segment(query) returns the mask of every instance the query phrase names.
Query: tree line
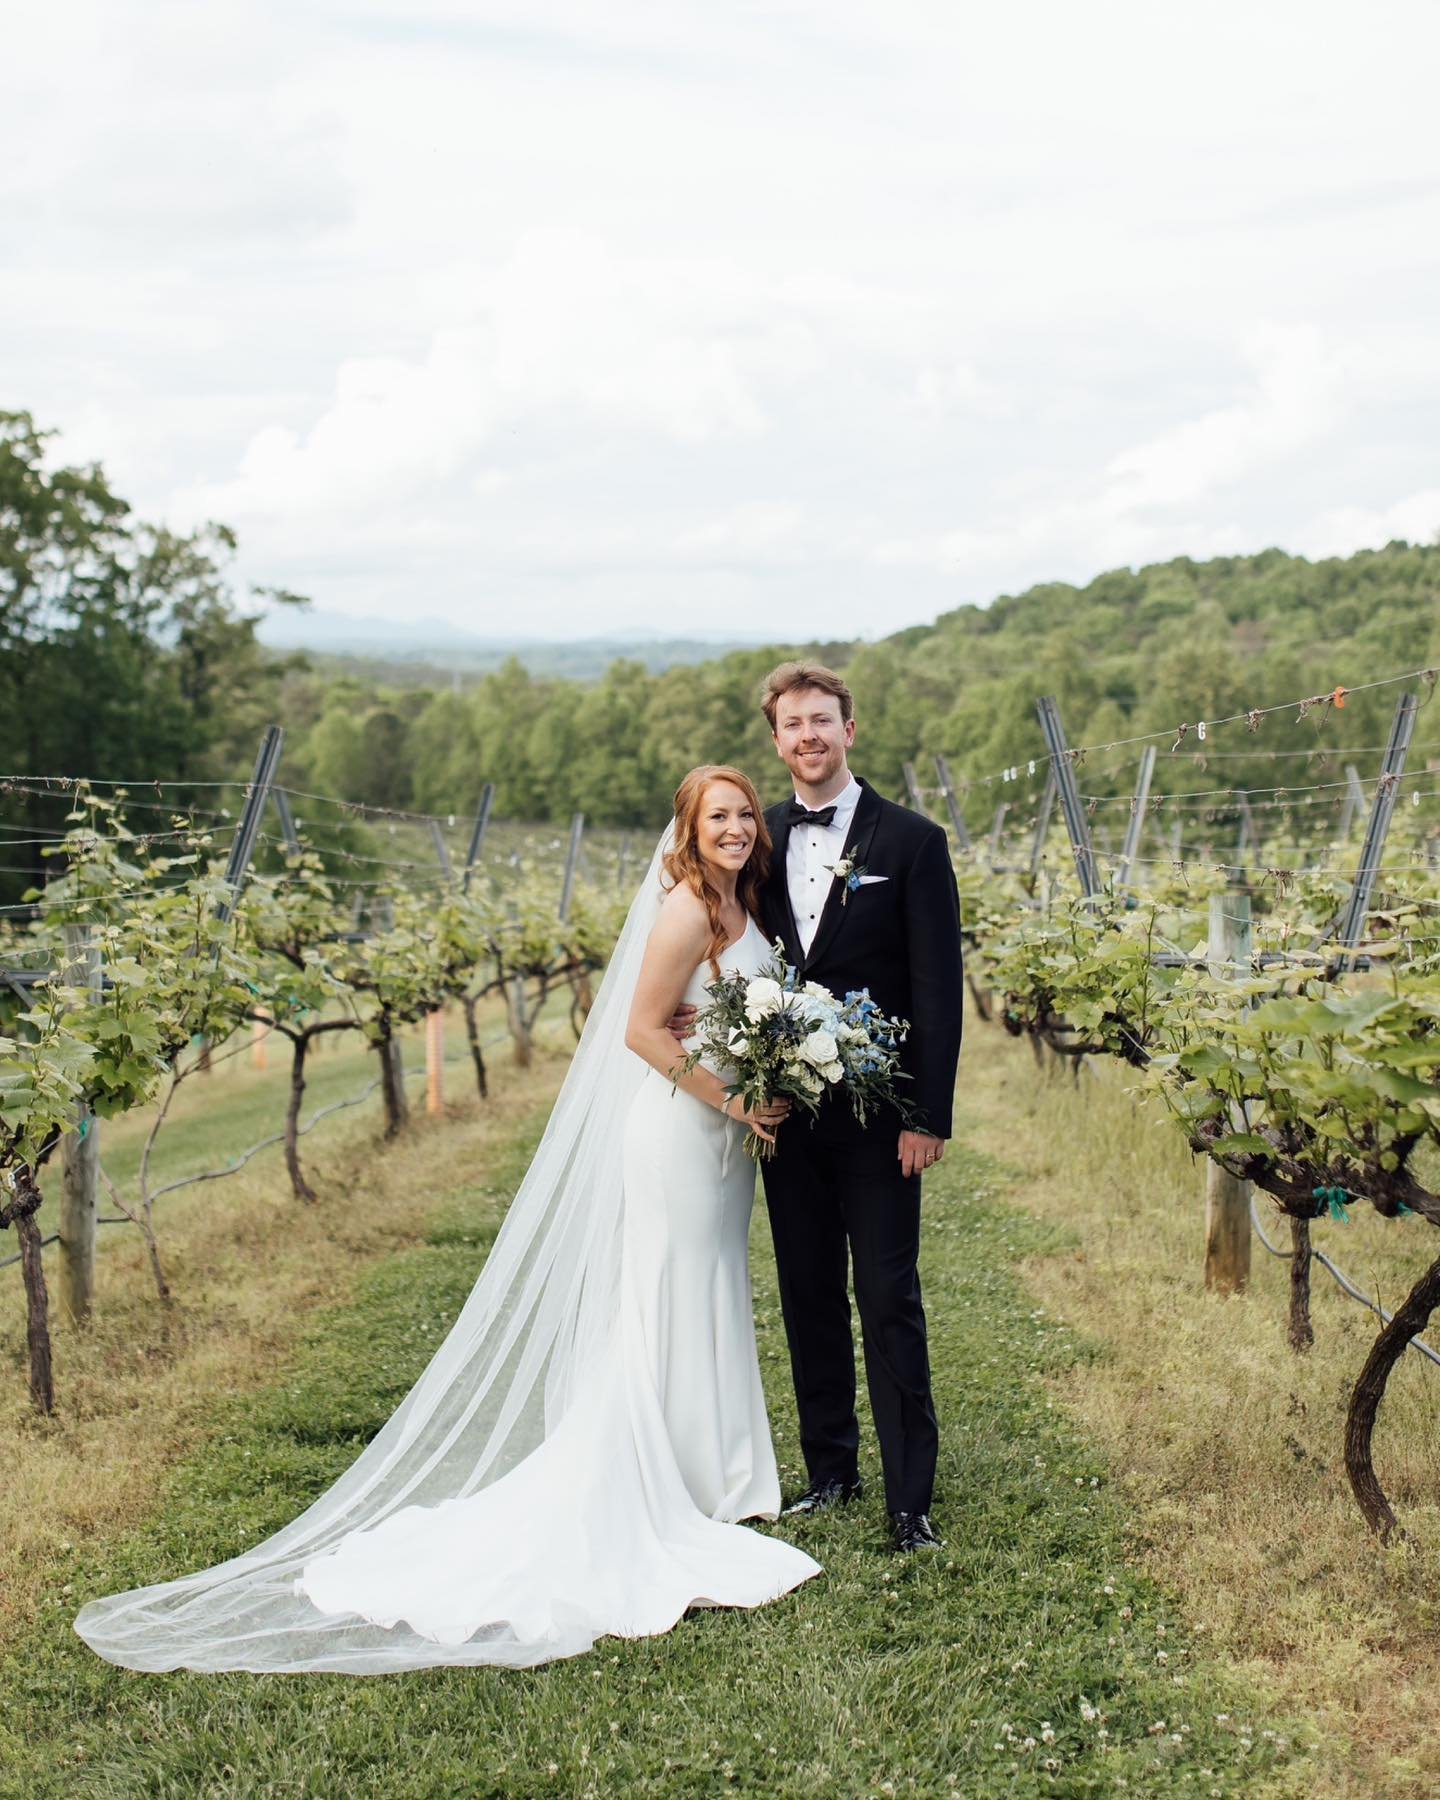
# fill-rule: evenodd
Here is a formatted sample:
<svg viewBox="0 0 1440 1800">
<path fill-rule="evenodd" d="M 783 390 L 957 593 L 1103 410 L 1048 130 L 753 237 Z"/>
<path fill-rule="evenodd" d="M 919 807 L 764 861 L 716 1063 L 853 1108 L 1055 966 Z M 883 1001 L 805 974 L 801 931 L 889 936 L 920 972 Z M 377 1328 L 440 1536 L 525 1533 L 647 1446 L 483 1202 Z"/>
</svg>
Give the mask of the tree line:
<svg viewBox="0 0 1440 1800">
<path fill-rule="evenodd" d="M 757 703 L 762 675 L 785 654 L 812 654 L 842 670 L 856 694 L 860 730 L 853 765 L 884 792 L 899 796 L 907 759 L 932 783 L 931 757 L 944 752 L 960 782 L 976 782 L 1043 753 L 1033 702 L 1041 691 L 1057 695 L 1072 743 L 1092 744 L 1081 783 L 1089 792 L 1124 793 L 1132 785 L 1136 752 L 1110 742 L 1440 663 L 1440 546 L 1402 543 L 1315 563 L 1279 551 L 1110 571 L 1082 587 L 1052 582 L 868 642 L 782 643 L 654 673 L 623 659 L 590 682 L 534 674 L 516 660 L 462 688 L 408 688 L 317 668 L 302 652 L 280 656 L 257 643 L 252 601 L 296 601 L 282 590 L 235 591 L 233 534 L 219 524 L 186 536 L 138 521 L 98 467 L 52 467 L 32 417 L 0 413 L 0 758 L 10 771 L 143 777 L 185 783 L 245 778 L 262 725 L 271 718 L 286 726 L 285 782 L 390 808 L 464 813 L 487 780 L 496 784 L 496 816 L 560 822 L 579 809 L 595 824 L 650 827 L 664 817 L 680 774 L 701 761 L 731 761 L 753 772 L 767 797 L 784 793 L 784 779 Z M 1252 733 L 1239 726 L 1206 747 L 1189 738 L 1162 774 L 1166 788 L 1264 787 L 1325 781 L 1346 747 L 1384 744 L 1394 691 L 1383 689 Z M 18 844 L 63 820 L 63 798 L 13 791 L 0 797 L 0 836 Z M 25 846 L 6 852 L 0 894 L 10 900 L 40 863 Z M 972 826 L 989 819 L 997 794 L 985 788 L 964 800 Z M 1313 749 L 1315 760 L 1270 761 L 1274 749 Z"/>
</svg>

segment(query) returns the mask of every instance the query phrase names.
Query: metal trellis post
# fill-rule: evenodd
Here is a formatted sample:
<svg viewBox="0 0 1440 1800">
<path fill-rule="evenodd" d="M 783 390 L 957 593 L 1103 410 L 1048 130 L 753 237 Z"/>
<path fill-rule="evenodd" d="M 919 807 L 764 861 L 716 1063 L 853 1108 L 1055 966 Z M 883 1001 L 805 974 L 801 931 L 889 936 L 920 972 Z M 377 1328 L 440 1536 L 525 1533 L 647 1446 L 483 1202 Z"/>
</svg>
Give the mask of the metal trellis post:
<svg viewBox="0 0 1440 1800">
<path fill-rule="evenodd" d="M 276 807 L 287 852 L 297 856 L 301 850 L 301 846 L 290 805 L 288 795 L 283 788 L 276 786 L 272 790 L 272 796 Z"/>
<path fill-rule="evenodd" d="M 1382 769 L 1374 793 L 1363 846 L 1352 889 L 1335 929 L 1343 951 L 1354 948 L 1363 932 L 1403 772 L 1416 721 L 1418 697 L 1407 692 L 1397 702 Z M 1342 954 L 1338 964 L 1339 973 L 1345 970 L 1349 959 Z"/>
<path fill-rule="evenodd" d="M 989 840 L 989 853 L 992 864 L 998 855 L 1002 831 L 1010 803 L 1002 800 L 997 807 L 993 822 Z"/>
<path fill-rule="evenodd" d="M 1082 891 L 1087 898 L 1098 895 L 1101 890 L 1086 814 L 1080 802 L 1070 755 L 1057 703 L 1053 696 L 1043 696 L 1036 701 L 1037 709 L 1049 752 Z"/>
<path fill-rule="evenodd" d="M 260 824 L 280 758 L 284 737 L 281 727 L 272 724 L 265 731 L 247 792 L 241 821 L 231 848 L 224 879 L 230 894 L 217 905 L 216 916 L 224 921 L 229 919 L 243 889 Z"/>
<path fill-rule="evenodd" d="M 494 783 L 486 783 L 483 790 L 468 849 L 465 868 L 462 880 L 462 892 L 468 894 L 472 873 L 478 859 L 488 825 L 494 798 Z"/>
<path fill-rule="evenodd" d="M 945 800 L 952 828 L 959 846 L 967 850 L 971 848 L 971 838 L 963 816 L 946 757 L 937 753 L 933 760 L 941 792 Z"/>
<path fill-rule="evenodd" d="M 1043 791 L 1032 844 L 1031 867 L 1032 876 L 1039 871 L 1056 795 L 1056 784 L 1053 764 L 1047 771 L 1046 780 Z"/>
<path fill-rule="evenodd" d="M 429 821 L 429 827 L 438 865 L 448 885 L 453 876 L 453 871 L 448 849 L 438 820 L 432 817 Z"/>
<path fill-rule="evenodd" d="M 571 903 L 578 859 L 583 836 L 585 819 L 583 813 L 576 813 L 572 819 L 565 871 L 557 916 L 562 923 L 567 920 Z"/>
<path fill-rule="evenodd" d="M 1346 792 L 1338 828 L 1338 837 L 1342 842 L 1347 840 L 1356 816 L 1364 810 L 1364 793 L 1358 772 L 1353 764 L 1347 764 L 1345 768 Z"/>
<path fill-rule="evenodd" d="M 1120 860 L 1116 875 L 1117 885 L 1129 885 L 1131 872 L 1141 841 L 1156 757 L 1156 745 L 1146 745 L 1143 754 Z"/>
<path fill-rule="evenodd" d="M 60 1143 L 62 1180 L 59 1227 L 62 1304 L 72 1323 L 88 1322 L 92 1312 L 94 1295 L 96 1221 L 98 1212 L 99 1130 L 97 1117 L 82 1101 L 77 1104 L 77 1131 L 67 1133 Z M 104 988 L 100 956 L 91 926 L 68 924 L 64 928 L 66 963 L 64 978 L 66 985 L 87 990 L 91 1006 L 99 1003 Z"/>
</svg>

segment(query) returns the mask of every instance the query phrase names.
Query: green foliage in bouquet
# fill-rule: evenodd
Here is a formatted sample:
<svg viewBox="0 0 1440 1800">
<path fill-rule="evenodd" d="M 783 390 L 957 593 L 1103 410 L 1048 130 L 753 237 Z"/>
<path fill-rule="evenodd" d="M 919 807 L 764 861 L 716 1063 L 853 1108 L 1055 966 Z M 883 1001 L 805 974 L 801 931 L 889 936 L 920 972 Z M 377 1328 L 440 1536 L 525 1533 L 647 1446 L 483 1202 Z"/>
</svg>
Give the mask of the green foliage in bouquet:
<svg viewBox="0 0 1440 1800">
<path fill-rule="evenodd" d="M 814 1116 L 827 1091 L 842 1095 L 862 1124 L 873 1109 L 886 1104 L 909 1119 L 896 1083 L 909 1078 L 900 1066 L 899 1047 L 908 1035 L 908 1022 L 884 1015 L 865 989 L 849 993 L 841 1000 L 819 982 L 799 983 L 794 967 L 786 963 L 783 944 L 776 943 L 771 961 L 754 976 L 725 975 L 709 985 L 710 1002 L 696 1020 L 690 1049 L 680 1070 L 686 1074 L 702 1062 L 719 1071 L 729 1094 L 743 1097 L 747 1109 L 784 1098 Z M 744 1147 L 752 1157 L 773 1157 L 774 1146 L 751 1132 Z"/>
</svg>

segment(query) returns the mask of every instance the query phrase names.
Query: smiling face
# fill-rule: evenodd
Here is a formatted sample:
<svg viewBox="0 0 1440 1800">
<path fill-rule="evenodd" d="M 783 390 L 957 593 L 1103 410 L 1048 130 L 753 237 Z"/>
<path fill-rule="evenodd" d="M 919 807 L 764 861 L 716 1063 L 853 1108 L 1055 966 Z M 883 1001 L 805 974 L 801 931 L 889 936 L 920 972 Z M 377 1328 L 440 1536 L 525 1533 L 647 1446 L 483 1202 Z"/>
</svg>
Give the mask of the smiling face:
<svg viewBox="0 0 1440 1800">
<path fill-rule="evenodd" d="M 721 779 L 711 782 L 704 791 L 695 819 L 695 845 L 703 861 L 715 869 L 737 875 L 748 861 L 758 834 L 758 818 L 749 796 L 731 781 Z"/>
<path fill-rule="evenodd" d="M 849 778 L 847 753 L 855 738 L 855 721 L 842 719 L 839 699 L 817 687 L 800 687 L 781 696 L 775 710 L 774 739 L 778 753 L 792 774 L 798 794 L 814 803 L 823 803 L 844 788 Z"/>
</svg>

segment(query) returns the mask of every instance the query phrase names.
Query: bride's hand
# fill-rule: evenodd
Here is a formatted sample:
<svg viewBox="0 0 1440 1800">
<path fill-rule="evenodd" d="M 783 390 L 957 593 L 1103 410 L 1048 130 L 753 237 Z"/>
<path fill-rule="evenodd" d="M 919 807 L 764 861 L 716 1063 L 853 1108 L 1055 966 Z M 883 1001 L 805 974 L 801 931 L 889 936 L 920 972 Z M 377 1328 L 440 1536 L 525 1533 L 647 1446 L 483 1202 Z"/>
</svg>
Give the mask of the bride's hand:
<svg viewBox="0 0 1440 1800">
<path fill-rule="evenodd" d="M 728 1098 L 723 1107 L 726 1116 L 749 1127 L 764 1142 L 775 1143 L 778 1129 L 790 1112 L 792 1103 L 787 1099 L 779 1099 L 751 1107 L 740 1105 L 740 1096 L 736 1095 Z"/>
</svg>

